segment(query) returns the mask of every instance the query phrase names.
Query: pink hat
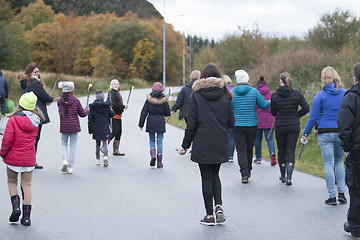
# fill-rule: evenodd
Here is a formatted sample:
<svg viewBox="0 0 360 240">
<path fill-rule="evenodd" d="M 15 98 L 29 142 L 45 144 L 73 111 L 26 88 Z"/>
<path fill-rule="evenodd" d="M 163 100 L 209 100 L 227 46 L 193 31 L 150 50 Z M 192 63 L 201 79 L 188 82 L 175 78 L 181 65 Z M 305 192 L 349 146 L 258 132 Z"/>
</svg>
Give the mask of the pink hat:
<svg viewBox="0 0 360 240">
<path fill-rule="evenodd" d="M 154 91 L 163 92 L 164 90 L 164 89 L 163 85 L 159 82 L 155 82 L 153 85 L 152 89 L 153 93 Z"/>
</svg>

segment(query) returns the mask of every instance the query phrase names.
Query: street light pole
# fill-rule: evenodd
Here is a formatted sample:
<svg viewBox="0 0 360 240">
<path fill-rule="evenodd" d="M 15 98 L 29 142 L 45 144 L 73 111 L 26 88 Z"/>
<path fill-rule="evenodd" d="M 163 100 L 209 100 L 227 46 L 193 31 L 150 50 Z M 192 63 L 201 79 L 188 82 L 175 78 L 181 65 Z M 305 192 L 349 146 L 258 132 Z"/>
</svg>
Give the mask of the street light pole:
<svg viewBox="0 0 360 240">
<path fill-rule="evenodd" d="M 191 35 L 188 31 L 189 43 L 189 49 L 190 47 L 189 52 L 189 74 L 190 78 L 189 78 L 191 81 L 191 44 L 192 38 L 191 40 Z"/>
<path fill-rule="evenodd" d="M 164 8 L 163 25 L 163 85 L 165 89 L 166 85 L 166 67 L 165 60 L 166 62 L 165 53 L 165 41 L 166 39 L 165 34 L 166 36 L 165 31 L 165 0 L 164 1 Z"/>
<path fill-rule="evenodd" d="M 183 86 L 185 86 L 185 37 L 184 33 L 185 29 L 185 16 L 183 15 L 178 15 L 182 17 L 183 17 L 183 35 L 182 33 L 183 37 Z"/>
</svg>

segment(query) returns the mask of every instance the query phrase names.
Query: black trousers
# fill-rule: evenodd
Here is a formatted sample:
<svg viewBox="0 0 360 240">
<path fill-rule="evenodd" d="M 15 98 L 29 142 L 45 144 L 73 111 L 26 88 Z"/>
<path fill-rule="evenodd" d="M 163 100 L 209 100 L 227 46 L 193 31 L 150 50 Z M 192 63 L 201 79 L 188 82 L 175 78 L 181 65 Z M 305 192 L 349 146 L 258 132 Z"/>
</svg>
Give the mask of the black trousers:
<svg viewBox="0 0 360 240">
<path fill-rule="evenodd" d="M 253 150 L 257 132 L 257 126 L 247 127 L 243 127 L 235 126 L 232 130 L 238 158 L 238 163 L 240 167 L 240 172 L 243 177 L 245 176 L 249 176 L 250 173 L 252 169 Z"/>
<path fill-rule="evenodd" d="M 219 176 L 220 164 L 200 164 L 199 162 L 199 167 L 201 175 L 202 181 L 202 190 L 205 207 L 207 215 L 213 215 L 213 198 L 215 202 L 215 205 L 222 205 L 221 190 L 221 182 Z"/>
<path fill-rule="evenodd" d="M 35 154 L 37 151 L 38 141 L 39 143 L 42 128 L 42 124 L 39 124 L 38 131 L 36 138 L 35 145 Z"/>
<path fill-rule="evenodd" d="M 112 139 L 115 138 L 115 140 L 120 140 L 120 138 L 122 134 L 122 120 L 120 119 L 116 119 L 112 118 L 111 120 L 112 122 Z"/>
<path fill-rule="evenodd" d="M 287 162 L 291 163 L 295 163 L 295 153 L 296 145 L 300 131 L 300 126 L 298 125 L 292 125 L 288 126 L 279 126 L 275 128 L 275 132 L 278 150 L 278 160 L 279 164 L 287 163 Z"/>
<path fill-rule="evenodd" d="M 0 99 L 1 113 L 3 115 L 5 115 L 7 110 L 6 104 L 6 100 L 5 95 L 0 95 Z"/>
<path fill-rule="evenodd" d="M 351 228 L 356 230 L 356 231 L 360 233 L 360 166 L 358 166 L 346 165 L 346 175 L 345 177 L 346 183 L 349 189 L 350 201 L 350 203 L 347 215 L 347 219 Z"/>
</svg>

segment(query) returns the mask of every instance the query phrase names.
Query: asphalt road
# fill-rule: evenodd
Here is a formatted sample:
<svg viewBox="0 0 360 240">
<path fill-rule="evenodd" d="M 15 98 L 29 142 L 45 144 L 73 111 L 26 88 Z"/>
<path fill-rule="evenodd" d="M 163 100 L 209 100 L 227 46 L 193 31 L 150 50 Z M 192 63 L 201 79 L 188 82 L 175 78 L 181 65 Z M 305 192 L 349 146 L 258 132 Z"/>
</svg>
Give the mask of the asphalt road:
<svg viewBox="0 0 360 240">
<path fill-rule="evenodd" d="M 140 112 L 148 90 L 135 90 L 131 96 L 130 105 L 123 115 L 123 132 L 120 149 L 127 154 L 123 157 L 109 155 L 109 168 L 95 165 L 95 142 L 87 131 L 87 118 L 81 120 L 82 131 L 78 136 L 77 151 L 72 175 L 62 174 L 60 170 L 62 166 L 58 113 L 56 103 L 48 107 L 51 123 L 44 125 L 38 149 L 38 162 L 44 166 L 44 170 L 35 170 L 32 185 L 32 225 L 26 228 L 20 224 L 9 224 L 8 219 L 12 209 L 8 192 L 5 165 L 0 172 L 0 239 L 144 239 L 148 240 L 171 239 L 261 239 L 325 239 L 353 239 L 342 230 L 349 204 L 330 206 L 323 204 L 328 195 L 324 179 L 296 171 L 293 176 L 293 185 L 289 187 L 278 181 L 279 173 L 278 166 L 272 168 L 266 160 L 260 166 L 255 164 L 249 184 L 242 184 L 237 162 L 223 164 L 220 171 L 223 193 L 223 206 L 227 220 L 225 224 L 212 227 L 200 225 L 199 221 L 205 214 L 201 191 L 200 173 L 196 164 L 190 161 L 190 154 L 180 156 L 174 149 L 180 146 L 184 130 L 168 125 L 164 140 L 164 169 L 150 168 L 149 163 L 150 159 L 148 141 L 148 134 L 137 127 Z M 6 118 L 0 121 L 0 131 L 5 130 Z M 129 91 L 123 91 L 122 95 L 125 100 Z M 83 106 L 86 98 L 81 98 Z"/>
</svg>

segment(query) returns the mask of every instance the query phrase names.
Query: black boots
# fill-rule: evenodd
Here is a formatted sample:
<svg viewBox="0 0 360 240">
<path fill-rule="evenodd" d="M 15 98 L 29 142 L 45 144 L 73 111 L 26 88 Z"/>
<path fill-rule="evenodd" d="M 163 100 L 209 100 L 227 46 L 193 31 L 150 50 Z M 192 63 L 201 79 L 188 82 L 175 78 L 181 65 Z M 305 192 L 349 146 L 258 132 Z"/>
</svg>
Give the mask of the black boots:
<svg viewBox="0 0 360 240">
<path fill-rule="evenodd" d="M 285 176 L 286 172 L 286 164 L 284 163 L 283 163 L 279 164 L 279 165 L 281 176 L 279 178 L 280 181 L 284 183 L 286 182 Z"/>
<path fill-rule="evenodd" d="M 151 148 L 150 151 L 151 158 L 150 165 L 151 166 L 155 166 L 156 158 L 156 149 L 155 148 Z"/>
<path fill-rule="evenodd" d="M 294 164 L 292 163 L 287 162 L 286 164 L 287 176 L 286 181 L 286 185 L 292 185 L 291 179 L 292 181 L 292 175 L 294 168 Z"/>
<path fill-rule="evenodd" d="M 163 168 L 162 159 L 163 155 L 161 154 L 157 154 L 157 168 Z"/>
<path fill-rule="evenodd" d="M 30 226 L 31 224 L 30 213 L 31 215 L 31 205 L 23 205 L 23 216 L 21 220 L 21 224 L 25 226 Z"/>
<path fill-rule="evenodd" d="M 20 199 L 18 195 L 16 195 L 11 197 L 12 209 L 13 209 L 10 218 L 9 216 L 9 221 L 12 222 L 18 222 L 21 214 L 20 205 Z"/>
</svg>

